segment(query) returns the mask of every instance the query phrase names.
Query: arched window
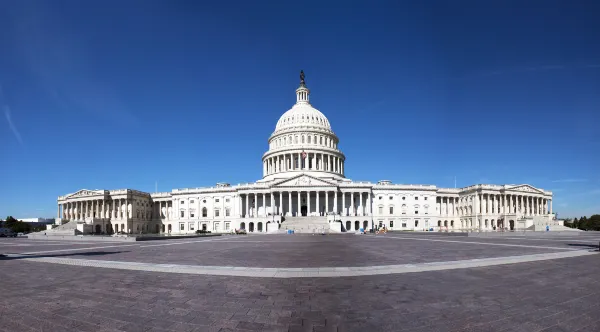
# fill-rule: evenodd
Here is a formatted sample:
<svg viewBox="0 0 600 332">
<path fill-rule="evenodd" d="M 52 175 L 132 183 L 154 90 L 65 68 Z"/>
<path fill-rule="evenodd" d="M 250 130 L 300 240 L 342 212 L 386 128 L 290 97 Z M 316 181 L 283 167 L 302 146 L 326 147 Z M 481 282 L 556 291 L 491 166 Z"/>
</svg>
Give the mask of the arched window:
<svg viewBox="0 0 600 332">
<path fill-rule="evenodd" d="M 378 211 L 379 215 L 383 215 L 383 206 L 379 206 L 378 209 Z"/>
<path fill-rule="evenodd" d="M 323 138 L 321 135 L 319 142 L 320 145 L 324 144 L 323 143 Z"/>
<path fill-rule="evenodd" d="M 415 215 L 418 215 L 419 213 L 419 207 L 421 207 L 417 204 L 415 204 L 414 207 Z"/>
<path fill-rule="evenodd" d="M 402 214 L 406 214 L 407 212 L 407 208 L 406 204 L 403 204 L 401 208 L 402 210 Z"/>
<path fill-rule="evenodd" d="M 302 135 L 301 142 L 303 145 L 305 142 L 305 137 L 306 136 Z"/>
<path fill-rule="evenodd" d="M 308 136 L 307 140 L 308 139 L 307 143 L 309 143 L 310 145 L 311 141 L 311 136 Z"/>
<path fill-rule="evenodd" d="M 208 208 L 204 207 L 202 209 L 202 217 L 207 217 L 207 209 Z"/>
<path fill-rule="evenodd" d="M 394 206 L 392 205 L 390 206 L 389 207 L 389 214 L 392 215 L 393 215 L 394 211 Z"/>
<path fill-rule="evenodd" d="M 424 205 L 424 213 L 427 214 L 428 214 L 428 210 L 429 206 L 428 205 Z"/>
</svg>

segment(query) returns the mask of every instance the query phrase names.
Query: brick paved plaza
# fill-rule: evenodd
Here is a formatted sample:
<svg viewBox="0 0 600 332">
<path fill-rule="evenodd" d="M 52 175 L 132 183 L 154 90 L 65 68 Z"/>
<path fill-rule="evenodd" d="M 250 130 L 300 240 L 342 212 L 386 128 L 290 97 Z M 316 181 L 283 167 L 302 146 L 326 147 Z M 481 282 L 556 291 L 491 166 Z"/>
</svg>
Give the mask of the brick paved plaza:
<svg viewBox="0 0 600 332">
<path fill-rule="evenodd" d="M 8 255 L 0 260 L 0 331 L 387 331 L 600 331 L 600 257 L 597 253 L 600 234 L 563 237 L 524 238 L 517 237 L 481 238 L 394 233 L 380 236 L 330 235 L 274 235 L 236 236 L 127 243 L 49 241 L 21 239 L 0 239 L 0 254 Z"/>
</svg>

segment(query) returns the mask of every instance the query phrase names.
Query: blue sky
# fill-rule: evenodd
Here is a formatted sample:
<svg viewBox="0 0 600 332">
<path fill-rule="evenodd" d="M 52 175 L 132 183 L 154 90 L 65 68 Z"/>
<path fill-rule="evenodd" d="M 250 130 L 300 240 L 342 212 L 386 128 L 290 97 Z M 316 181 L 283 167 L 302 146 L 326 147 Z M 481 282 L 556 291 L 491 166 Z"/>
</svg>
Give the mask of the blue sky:
<svg viewBox="0 0 600 332">
<path fill-rule="evenodd" d="M 600 8 L 596 1 L 409 1 L 403 4 L 377 1 L 230 2 L 176 1 L 0 1 L 0 154 L 0 216 L 13 215 L 18 217 L 55 216 L 57 196 L 78 190 L 130 188 L 152 192 L 157 181 L 160 192 L 183 187 L 211 186 L 218 182 L 250 182 L 261 178 L 261 156 L 279 117 L 294 104 L 299 70 L 304 69 L 313 105 L 328 117 L 347 157 L 346 174 L 350 179 L 375 181 L 388 178 L 395 183 L 433 184 L 443 187 L 464 186 L 477 183 L 510 184 L 528 183 L 555 192 L 554 210 L 564 217 L 600 213 L 599 136 L 600 104 L 600 23 L 595 15 Z"/>
</svg>

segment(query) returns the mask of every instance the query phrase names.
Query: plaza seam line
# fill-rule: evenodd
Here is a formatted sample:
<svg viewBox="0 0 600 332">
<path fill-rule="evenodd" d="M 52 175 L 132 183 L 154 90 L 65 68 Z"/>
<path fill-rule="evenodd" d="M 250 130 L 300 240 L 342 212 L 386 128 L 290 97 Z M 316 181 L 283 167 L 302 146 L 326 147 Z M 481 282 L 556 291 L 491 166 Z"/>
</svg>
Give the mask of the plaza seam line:
<svg viewBox="0 0 600 332">
<path fill-rule="evenodd" d="M 140 246 L 140 248 L 156 246 L 163 246 L 181 244 L 216 241 L 216 239 L 207 239 L 209 240 L 190 241 L 173 243 L 150 245 L 143 246 L 137 243 L 135 244 L 113 245 L 109 246 L 92 247 L 80 248 L 60 249 L 56 250 L 40 251 L 23 253 L 19 253 L 22 255 L 26 255 L 43 254 L 56 252 L 71 251 L 91 250 L 96 249 L 114 248 L 125 247 L 136 246 Z"/>
<path fill-rule="evenodd" d="M 441 262 L 361 267 L 332 267 L 310 268 L 268 268 L 246 267 L 216 266 L 203 266 L 130 262 L 92 260 L 48 257 L 30 258 L 20 255 L 9 255 L 9 257 L 19 257 L 26 261 L 67 265 L 142 271 L 173 273 L 201 275 L 211 275 L 249 277 L 292 278 L 337 277 L 367 276 L 391 274 L 399 274 L 482 267 L 549 260 L 599 254 L 593 251 L 578 250 L 565 252 L 503 257 Z"/>
<path fill-rule="evenodd" d="M 522 245 L 515 244 L 493 243 L 488 243 L 472 241 L 459 241 L 445 240 L 433 239 L 415 238 L 409 237 L 387 236 L 379 237 L 376 238 L 385 239 L 408 240 L 428 241 L 439 242 L 457 243 L 466 244 L 486 245 L 495 246 L 523 247 L 528 248 L 546 249 L 557 250 L 566 250 L 573 251 L 582 250 L 575 248 L 553 247 L 544 246 Z"/>
</svg>

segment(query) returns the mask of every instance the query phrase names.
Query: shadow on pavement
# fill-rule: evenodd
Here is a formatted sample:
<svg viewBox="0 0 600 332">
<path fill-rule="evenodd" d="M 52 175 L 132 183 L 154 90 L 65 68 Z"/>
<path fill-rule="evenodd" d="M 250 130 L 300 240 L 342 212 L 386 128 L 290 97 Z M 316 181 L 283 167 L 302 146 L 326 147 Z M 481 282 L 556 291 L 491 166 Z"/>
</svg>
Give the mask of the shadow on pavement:
<svg viewBox="0 0 600 332">
<path fill-rule="evenodd" d="M 599 245 L 587 244 L 575 244 L 569 243 L 568 246 L 581 247 L 596 249 L 599 249 Z"/>
<path fill-rule="evenodd" d="M 0 260 L 14 260 L 28 258 L 34 258 L 57 257 L 80 256 L 100 256 L 128 252 L 130 251 L 113 251 L 109 252 L 103 251 L 99 251 L 95 252 L 83 252 L 79 253 L 57 254 L 31 255 L 23 254 L 0 254 Z"/>
</svg>

